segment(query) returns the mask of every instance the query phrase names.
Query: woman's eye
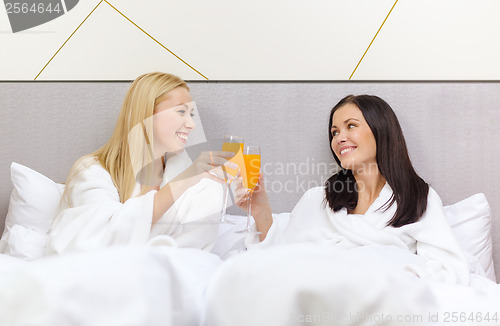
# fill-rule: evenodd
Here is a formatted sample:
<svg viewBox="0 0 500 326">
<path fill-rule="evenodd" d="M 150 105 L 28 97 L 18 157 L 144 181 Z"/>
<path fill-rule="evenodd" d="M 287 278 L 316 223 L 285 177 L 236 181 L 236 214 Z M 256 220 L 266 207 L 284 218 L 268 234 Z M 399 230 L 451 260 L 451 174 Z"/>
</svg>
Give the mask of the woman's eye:
<svg viewBox="0 0 500 326">
<path fill-rule="evenodd" d="M 353 124 L 349 124 L 348 127 L 350 129 L 355 127 L 355 125 Z"/>
<path fill-rule="evenodd" d="M 196 115 L 193 113 L 191 113 L 190 116 L 193 117 Z"/>
<path fill-rule="evenodd" d="M 335 131 L 332 131 L 332 136 L 334 136 L 334 137 L 338 135 L 338 131 L 337 130 L 333 130 Z"/>
<path fill-rule="evenodd" d="M 186 111 L 184 110 L 179 110 L 178 112 L 182 114 L 183 115 L 184 115 Z"/>
</svg>

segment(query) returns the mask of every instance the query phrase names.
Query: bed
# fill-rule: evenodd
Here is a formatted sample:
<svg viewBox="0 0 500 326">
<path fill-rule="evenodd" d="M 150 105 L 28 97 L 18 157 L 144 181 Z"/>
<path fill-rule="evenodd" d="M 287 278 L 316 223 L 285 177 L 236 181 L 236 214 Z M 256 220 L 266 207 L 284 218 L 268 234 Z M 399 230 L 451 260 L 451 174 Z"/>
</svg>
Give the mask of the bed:
<svg viewBox="0 0 500 326">
<path fill-rule="evenodd" d="M 292 325 L 320 325 L 463 324 L 500 325 L 500 298 L 495 291 L 486 291 L 479 295 L 467 289 L 413 284 L 411 290 L 401 285 L 409 283 L 395 276 L 390 279 L 364 279 L 380 287 L 373 287 L 373 297 L 390 298 L 378 307 L 361 294 L 352 300 L 358 304 L 355 310 L 341 305 L 349 300 L 339 301 L 330 295 L 338 292 L 340 284 L 326 282 L 323 274 L 312 277 L 316 282 L 300 284 L 301 275 L 322 269 L 341 280 L 352 277 L 352 271 L 328 265 L 315 265 L 320 259 L 313 259 L 320 248 L 303 247 L 278 248 L 265 253 L 245 252 L 244 239 L 233 232 L 245 222 L 241 211 L 234 207 L 228 209 L 237 226 L 221 226 L 219 239 L 212 253 L 160 247 L 122 247 L 58 257 L 43 258 L 43 235 L 51 225 L 50 216 L 62 191 L 64 181 L 71 165 L 77 158 L 98 148 L 110 135 L 129 82 L 64 82 L 0 83 L 0 140 L 3 153 L 0 159 L 0 174 L 3 186 L 0 190 L 0 229 L 6 225 L 0 244 L 0 324 L 11 325 Z M 440 195 L 447 208 L 447 216 L 471 264 L 484 280 L 489 280 L 483 288 L 494 288 L 500 269 L 500 222 L 496 216 L 500 206 L 500 177 L 494 170 L 500 158 L 495 142 L 500 136 L 499 123 L 500 83 L 492 82 L 233 82 L 190 82 L 189 86 L 196 102 L 207 140 L 221 139 L 224 134 L 242 134 L 248 144 L 260 144 L 275 218 L 284 228 L 294 205 L 307 189 L 321 185 L 336 168 L 330 155 L 326 134 L 328 113 L 332 106 L 347 94 L 373 94 L 384 98 L 396 111 L 405 134 L 412 160 L 418 172 Z M 266 271 L 277 280 L 287 273 L 295 286 L 284 283 L 265 284 L 264 278 L 251 281 L 246 271 L 258 272 L 262 262 L 268 263 Z M 402 297 L 419 298 L 427 303 L 410 311 Z M 339 254 L 335 259 L 362 269 L 369 268 Z M 400 313 L 391 320 L 381 317 L 389 308 Z M 309 262 L 303 270 L 292 264 L 300 259 Z M 419 307 L 426 311 L 425 318 L 416 321 L 407 316 L 424 316 Z M 355 293 L 358 288 L 352 283 L 346 292 Z M 264 295 L 259 290 L 273 288 Z M 348 311 L 356 313 L 346 318 Z"/>
</svg>

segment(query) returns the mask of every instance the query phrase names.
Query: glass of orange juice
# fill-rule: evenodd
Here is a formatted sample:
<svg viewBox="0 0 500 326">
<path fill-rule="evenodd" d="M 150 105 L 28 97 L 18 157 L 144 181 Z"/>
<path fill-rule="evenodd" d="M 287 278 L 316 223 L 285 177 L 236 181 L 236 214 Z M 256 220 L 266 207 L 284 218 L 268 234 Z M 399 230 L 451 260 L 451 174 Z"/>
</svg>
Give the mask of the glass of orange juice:
<svg viewBox="0 0 500 326">
<path fill-rule="evenodd" d="M 232 152 L 236 154 L 229 160 L 232 162 L 238 164 L 241 176 L 244 176 L 245 166 L 243 156 L 244 142 L 244 138 L 239 136 L 229 135 L 225 135 L 222 148 L 222 151 Z M 238 169 L 234 169 L 223 166 L 224 177 L 226 182 L 223 198 L 223 203 L 221 211 L 221 216 L 219 220 L 220 223 L 231 223 L 226 218 L 226 212 L 229 194 L 229 190 L 231 182 L 236 176 L 238 172 Z"/>
<path fill-rule="evenodd" d="M 261 233 L 251 229 L 250 226 L 252 216 L 251 215 L 251 198 L 253 191 L 257 185 L 259 180 L 261 165 L 261 154 L 259 146 L 245 146 L 243 150 L 243 155 L 245 166 L 245 174 L 243 174 L 244 185 L 247 189 L 247 210 L 247 223 L 246 228 L 236 233 Z"/>
</svg>

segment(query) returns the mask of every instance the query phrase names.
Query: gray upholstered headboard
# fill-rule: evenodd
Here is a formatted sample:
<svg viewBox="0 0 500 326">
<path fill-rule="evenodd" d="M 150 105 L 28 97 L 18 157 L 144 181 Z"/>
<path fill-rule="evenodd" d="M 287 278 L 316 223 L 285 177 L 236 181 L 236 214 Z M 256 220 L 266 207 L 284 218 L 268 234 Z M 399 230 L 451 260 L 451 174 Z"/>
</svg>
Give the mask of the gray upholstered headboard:
<svg viewBox="0 0 500 326">
<path fill-rule="evenodd" d="M 500 174 L 496 170 L 496 165 L 500 160 L 500 149 L 497 145 L 500 133 L 500 82 L 253 82 L 193 82 L 188 83 L 198 107 L 207 139 L 217 139 L 228 133 L 243 135 L 248 143 L 259 144 L 262 149 L 263 162 L 275 212 L 290 211 L 306 189 L 322 184 L 333 166 L 327 139 L 327 119 L 331 107 L 347 94 L 373 94 L 384 98 L 397 113 L 406 137 L 411 157 L 419 174 L 437 190 L 445 204 L 450 204 L 479 192 L 484 192 L 492 208 L 494 252 L 497 274 L 500 279 L 500 201 Z M 2 229 L 12 188 L 9 167 L 12 160 L 26 165 L 59 182 L 63 182 L 72 163 L 79 157 L 100 147 L 111 134 L 124 95 L 129 84 L 125 82 L 32 82 L 28 83 L 0 83 L 0 176 L 2 183 L 0 191 L 0 230 Z"/>
</svg>

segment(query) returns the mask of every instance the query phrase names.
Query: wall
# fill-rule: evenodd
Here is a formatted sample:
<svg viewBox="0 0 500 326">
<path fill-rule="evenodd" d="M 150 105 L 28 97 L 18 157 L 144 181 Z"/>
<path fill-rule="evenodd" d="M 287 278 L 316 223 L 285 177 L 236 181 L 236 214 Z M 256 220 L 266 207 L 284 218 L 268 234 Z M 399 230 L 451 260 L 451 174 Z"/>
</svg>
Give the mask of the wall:
<svg viewBox="0 0 500 326">
<path fill-rule="evenodd" d="M 187 80 L 466 80 L 498 80 L 500 75 L 500 44 L 497 40 L 500 30 L 499 12 L 500 2 L 496 0 L 412 0 L 359 0 L 349 1 L 327 0 L 302 1 L 294 0 L 256 0 L 248 2 L 225 0 L 160 1 L 156 0 L 84 0 L 60 17 L 33 28 L 13 34 L 5 10 L 0 10 L 0 80 L 132 80 L 144 72 L 160 70 L 177 74 Z"/>
</svg>

